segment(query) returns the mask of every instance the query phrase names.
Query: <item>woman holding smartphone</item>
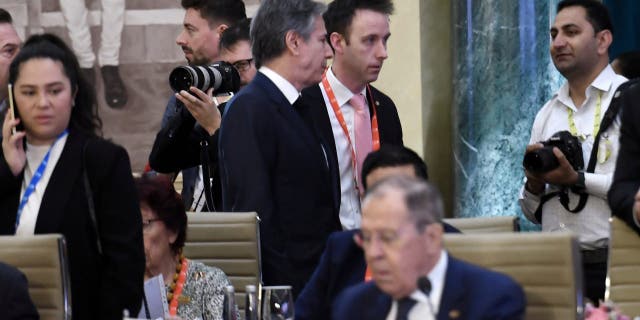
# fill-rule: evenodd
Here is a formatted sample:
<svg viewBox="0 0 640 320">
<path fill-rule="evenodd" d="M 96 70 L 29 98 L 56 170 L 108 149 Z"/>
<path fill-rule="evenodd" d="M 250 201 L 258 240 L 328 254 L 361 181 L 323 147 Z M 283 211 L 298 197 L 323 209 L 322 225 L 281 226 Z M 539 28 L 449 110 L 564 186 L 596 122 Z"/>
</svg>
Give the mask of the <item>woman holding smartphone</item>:
<svg viewBox="0 0 640 320">
<path fill-rule="evenodd" d="M 31 36 L 10 66 L 9 82 L 13 85 L 14 118 L 9 111 L 2 125 L 2 153 L 0 157 L 0 234 L 22 236 L 51 233 L 59 233 L 65 236 L 68 251 L 71 285 L 73 319 L 121 319 L 123 310 L 128 309 L 133 315 L 139 310 L 142 299 L 143 276 L 145 267 L 140 212 L 128 156 L 124 149 L 99 137 L 102 122 L 98 118 L 94 91 L 82 77 L 78 63 L 72 51 L 57 36 L 46 34 Z M 12 134 L 13 127 L 19 129 Z"/>
</svg>

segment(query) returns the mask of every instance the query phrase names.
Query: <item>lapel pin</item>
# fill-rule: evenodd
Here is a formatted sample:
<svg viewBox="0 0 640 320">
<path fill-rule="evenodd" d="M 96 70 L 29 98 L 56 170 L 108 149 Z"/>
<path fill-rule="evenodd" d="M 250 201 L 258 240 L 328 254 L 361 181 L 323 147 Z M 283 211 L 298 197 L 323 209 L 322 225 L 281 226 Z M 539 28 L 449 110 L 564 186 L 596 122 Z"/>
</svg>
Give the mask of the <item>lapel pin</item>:
<svg viewBox="0 0 640 320">
<path fill-rule="evenodd" d="M 449 318 L 452 319 L 458 319 L 460 316 L 460 311 L 454 309 L 449 312 Z"/>
</svg>

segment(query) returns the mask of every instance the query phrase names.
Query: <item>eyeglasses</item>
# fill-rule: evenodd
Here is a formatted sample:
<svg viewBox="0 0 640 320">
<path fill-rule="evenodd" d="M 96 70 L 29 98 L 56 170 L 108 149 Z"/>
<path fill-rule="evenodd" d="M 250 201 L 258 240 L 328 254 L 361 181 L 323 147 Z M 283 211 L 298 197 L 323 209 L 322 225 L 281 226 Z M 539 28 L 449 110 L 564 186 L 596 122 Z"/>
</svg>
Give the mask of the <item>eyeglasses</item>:
<svg viewBox="0 0 640 320">
<path fill-rule="evenodd" d="M 249 58 L 251 59 L 246 59 L 237 61 L 231 64 L 240 72 L 243 72 L 248 70 L 250 67 L 253 60 L 253 58 Z"/>
<path fill-rule="evenodd" d="M 161 219 L 157 218 L 153 219 L 143 219 L 142 221 L 143 231 L 145 231 L 149 229 L 152 223 L 157 221 L 161 221 Z"/>
</svg>

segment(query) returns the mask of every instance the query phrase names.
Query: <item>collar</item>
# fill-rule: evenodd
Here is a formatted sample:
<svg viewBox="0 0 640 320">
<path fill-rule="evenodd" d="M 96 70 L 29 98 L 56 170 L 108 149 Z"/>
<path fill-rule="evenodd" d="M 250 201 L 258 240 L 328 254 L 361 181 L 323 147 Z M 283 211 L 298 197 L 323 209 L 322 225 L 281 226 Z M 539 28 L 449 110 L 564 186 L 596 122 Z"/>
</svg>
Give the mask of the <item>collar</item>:
<svg viewBox="0 0 640 320">
<path fill-rule="evenodd" d="M 276 86 L 284 95 L 291 105 L 293 105 L 300 95 L 296 88 L 286 79 L 273 70 L 265 66 L 261 66 L 259 71 L 272 81 Z"/>
<path fill-rule="evenodd" d="M 617 75 L 613 70 L 610 65 L 607 65 L 587 88 L 585 93 L 586 99 L 585 101 L 587 101 L 594 95 L 599 91 L 604 92 L 611 90 L 615 79 Z M 572 100 L 569 95 L 569 86 L 568 82 L 565 82 L 560 89 L 556 92 L 555 97 L 561 102 L 570 108 L 574 109 L 575 107 Z"/>
<path fill-rule="evenodd" d="M 339 81 L 333 72 L 331 66 L 326 73 L 326 77 L 334 93 L 335 93 L 336 99 L 339 105 L 342 106 L 348 102 L 356 93 L 351 92 L 340 80 Z M 360 93 L 361 94 L 366 97 L 366 85 Z M 321 86 L 323 84 L 318 84 Z"/>
</svg>

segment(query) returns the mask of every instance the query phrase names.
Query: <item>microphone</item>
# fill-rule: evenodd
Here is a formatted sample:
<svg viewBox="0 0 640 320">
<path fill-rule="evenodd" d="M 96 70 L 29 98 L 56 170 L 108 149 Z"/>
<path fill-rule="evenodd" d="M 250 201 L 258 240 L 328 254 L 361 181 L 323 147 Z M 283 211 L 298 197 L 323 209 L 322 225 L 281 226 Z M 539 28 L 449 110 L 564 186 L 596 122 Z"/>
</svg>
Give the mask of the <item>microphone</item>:
<svg viewBox="0 0 640 320">
<path fill-rule="evenodd" d="M 422 291 L 425 295 L 429 296 L 431 289 L 432 289 L 430 280 L 425 276 L 420 276 L 417 281 L 417 285 L 418 289 Z"/>
<path fill-rule="evenodd" d="M 427 276 L 420 276 L 417 280 L 417 288 L 424 293 L 427 297 L 427 302 L 429 306 L 430 312 L 433 317 L 433 320 L 437 318 L 432 304 L 430 298 L 430 293 L 432 288 L 431 283 Z"/>
</svg>

